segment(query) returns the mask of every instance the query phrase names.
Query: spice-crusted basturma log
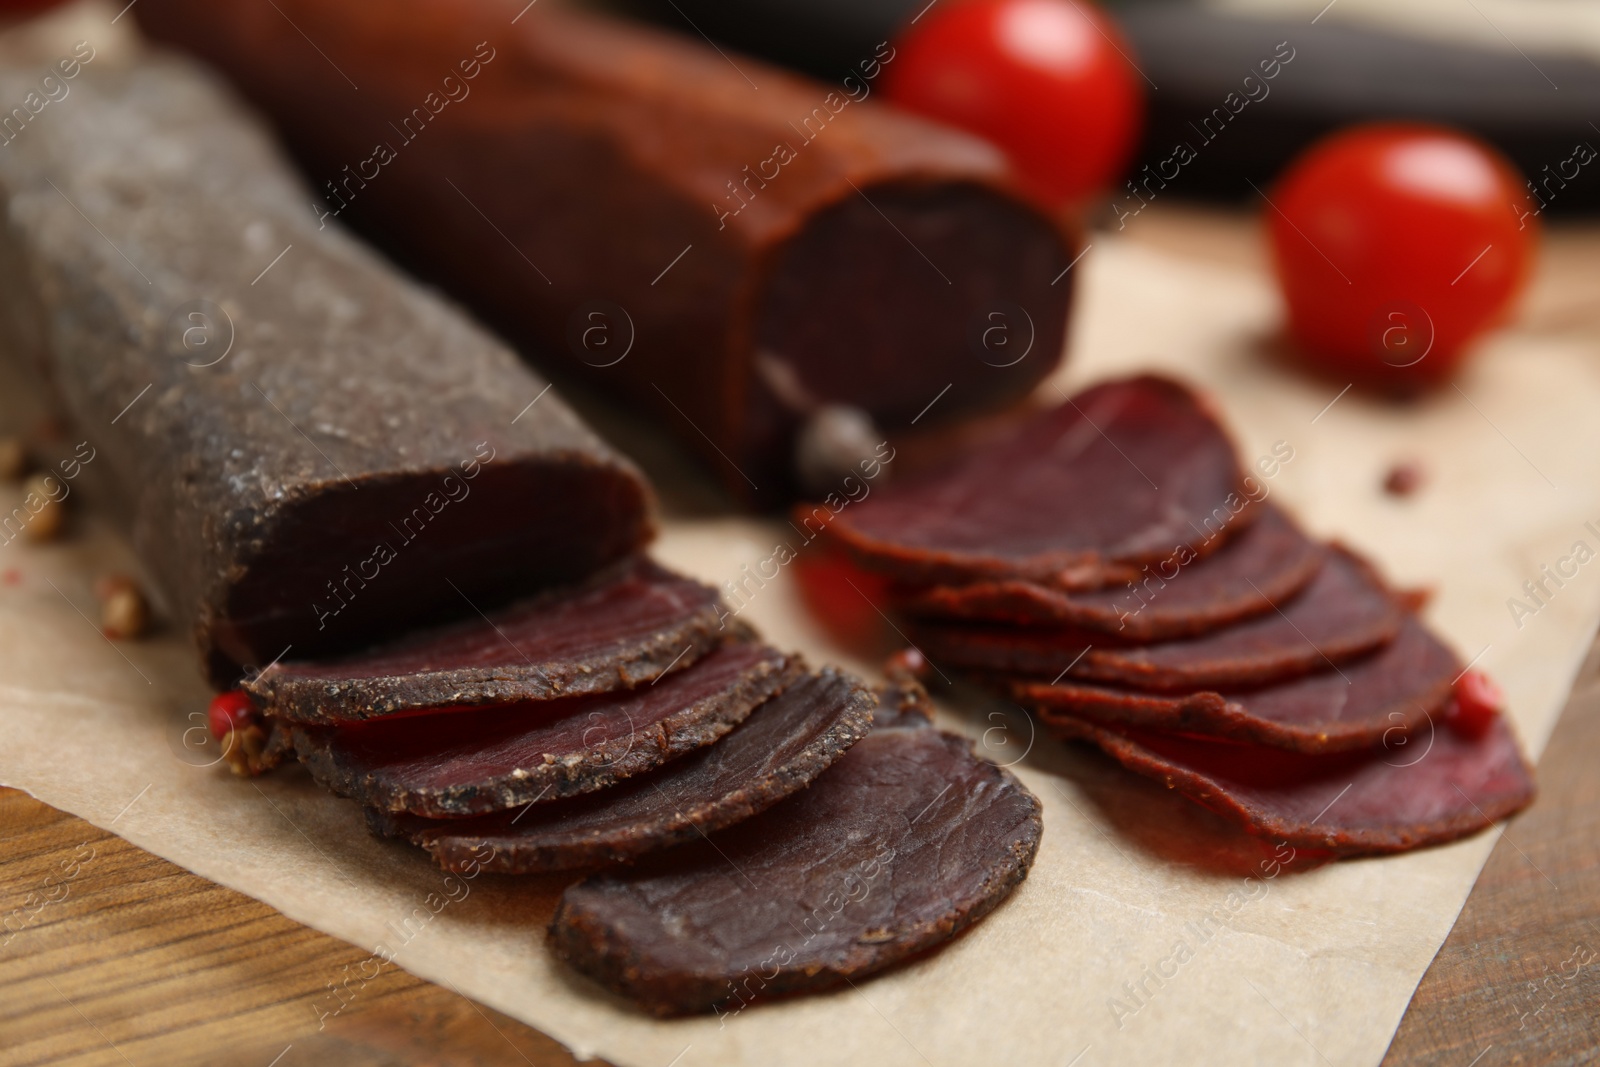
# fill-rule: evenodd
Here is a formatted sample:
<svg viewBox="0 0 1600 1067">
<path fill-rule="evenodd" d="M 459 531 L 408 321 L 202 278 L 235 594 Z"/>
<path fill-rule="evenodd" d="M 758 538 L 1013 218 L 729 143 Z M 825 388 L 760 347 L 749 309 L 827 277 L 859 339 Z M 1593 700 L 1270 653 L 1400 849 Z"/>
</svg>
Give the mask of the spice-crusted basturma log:
<svg viewBox="0 0 1600 1067">
<path fill-rule="evenodd" d="M 150 33 L 212 60 L 274 118 L 318 185 L 317 208 L 351 222 L 490 316 L 509 333 L 656 414 L 741 495 L 774 499 L 787 488 L 792 430 L 822 402 L 855 404 L 886 427 L 948 418 L 1030 392 L 1061 357 L 1074 243 L 1051 218 L 1017 196 L 1002 157 L 985 143 L 879 105 L 874 78 L 895 54 L 885 43 L 842 85 L 815 82 L 659 30 L 520 0 L 240 0 L 142 0 L 133 13 Z"/>
<path fill-rule="evenodd" d="M 320 231 L 301 186 L 258 125 L 210 77 L 187 63 L 163 58 L 122 70 L 88 68 L 71 84 L 72 104 L 43 113 L 0 153 L 6 224 L 0 240 L 0 288 L 13 352 L 33 362 L 79 429 L 95 443 L 105 482 L 122 492 L 136 547 L 182 625 L 191 628 L 214 682 L 226 683 L 244 666 L 267 664 L 292 645 L 296 657 L 352 647 L 423 620 L 462 614 L 526 588 L 575 579 L 639 547 L 651 534 L 649 490 L 632 466 L 613 453 L 499 343 L 430 291 L 408 282 L 333 225 Z M 23 99 L 36 85 L 31 74 L 0 78 L 7 99 Z"/>
</svg>

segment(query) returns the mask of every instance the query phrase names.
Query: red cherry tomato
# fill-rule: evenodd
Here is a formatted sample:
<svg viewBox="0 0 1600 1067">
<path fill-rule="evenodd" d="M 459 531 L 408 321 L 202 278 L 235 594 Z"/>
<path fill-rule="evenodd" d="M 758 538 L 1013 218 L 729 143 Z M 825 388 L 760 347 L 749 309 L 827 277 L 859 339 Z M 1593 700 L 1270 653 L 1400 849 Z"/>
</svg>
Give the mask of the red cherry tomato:
<svg viewBox="0 0 1600 1067">
<path fill-rule="evenodd" d="M 1287 302 L 1290 330 L 1306 358 L 1329 373 L 1381 388 L 1411 389 L 1445 380 L 1459 364 L 1465 345 L 1503 316 L 1531 270 L 1538 227 L 1522 179 L 1514 167 L 1488 146 L 1452 130 L 1420 124 L 1374 124 L 1343 131 L 1311 147 L 1282 176 L 1264 209 L 1278 276 Z"/>
<path fill-rule="evenodd" d="M 1463 736 L 1473 739 L 1483 737 L 1504 707 L 1504 695 L 1499 686 L 1485 674 L 1476 670 L 1466 672 L 1456 684 L 1447 719 L 1448 724 Z"/>
<path fill-rule="evenodd" d="M 1143 104 L 1139 76 L 1127 57 L 1132 52 L 1113 23 L 1087 0 L 964 0 L 930 8 L 896 41 L 896 57 L 884 67 L 884 92 L 903 107 L 987 138 L 1005 151 L 1041 195 L 1062 205 L 1080 201 L 1114 182 L 1129 158 L 1142 117 Z"/>
<path fill-rule="evenodd" d="M 242 727 L 257 716 L 256 708 L 250 697 L 243 690 L 233 690 L 220 693 L 213 698 L 208 708 L 208 728 L 213 737 L 222 742 L 230 731 Z"/>
</svg>

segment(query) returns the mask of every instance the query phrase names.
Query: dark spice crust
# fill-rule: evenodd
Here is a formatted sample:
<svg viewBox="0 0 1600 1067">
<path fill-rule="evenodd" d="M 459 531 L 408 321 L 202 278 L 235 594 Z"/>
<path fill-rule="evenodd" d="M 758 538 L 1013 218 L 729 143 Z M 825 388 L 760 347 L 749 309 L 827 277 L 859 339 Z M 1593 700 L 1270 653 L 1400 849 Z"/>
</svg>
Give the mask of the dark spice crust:
<svg viewBox="0 0 1600 1067">
<path fill-rule="evenodd" d="M 511 827 L 453 829 L 448 823 L 367 809 L 368 824 L 381 836 L 402 837 L 426 850 L 445 870 L 462 871 L 470 865 L 489 871 L 516 874 L 563 870 L 622 863 L 714 832 L 751 817 L 810 784 L 870 731 L 876 699 L 857 679 L 834 668 L 826 668 L 811 679 L 801 679 L 753 713 L 754 717 L 776 711 L 770 706 L 814 680 L 828 691 L 826 699 L 838 702 L 830 724 L 784 764 L 738 786 L 734 791 L 680 804 L 685 789 L 677 779 L 692 774 L 693 754 L 648 777 L 616 788 L 653 786 L 654 812 L 626 827 L 613 826 L 576 840 L 548 837 L 537 809 Z M 736 744 L 737 729 L 718 744 Z M 483 862 L 484 845 L 492 846 L 491 860 Z M 602 804 L 610 794 L 609 790 L 592 798 Z"/>
<path fill-rule="evenodd" d="M 731 638 L 750 639 L 752 633 L 742 624 L 727 625 L 718 592 L 710 587 L 675 576 L 676 584 L 695 589 L 700 601 L 668 626 L 624 647 L 602 647 L 582 656 L 565 656 L 540 663 L 517 659 L 492 666 L 409 672 L 372 677 L 338 677 L 334 663 L 323 676 L 294 676 L 295 664 L 275 664 L 242 686 L 264 706 L 290 720 L 307 723 L 333 723 L 373 718 L 408 709 L 455 707 L 553 699 L 633 688 L 688 665 Z M 661 571 L 653 564 L 628 559 L 576 587 L 554 590 L 490 615 L 487 620 L 475 618 L 435 631 L 409 634 L 391 647 L 425 647 L 437 634 L 491 626 L 508 612 L 520 612 L 583 595 L 642 567 Z"/>
<path fill-rule="evenodd" d="M 576 752 L 506 774 L 438 789 L 415 788 L 393 774 L 363 772 L 342 759 L 332 744 L 338 727 L 294 725 L 293 736 L 296 753 L 320 784 L 339 795 L 349 797 L 369 807 L 436 818 L 474 815 L 591 792 L 653 769 L 684 754 L 714 743 L 746 718 L 756 707 L 806 673 L 805 663 L 797 656 L 775 656 L 743 672 L 734 685 L 627 736 L 594 744 Z"/>
<path fill-rule="evenodd" d="M 845 758 L 866 754 L 875 746 L 905 744 L 943 745 L 955 757 L 988 779 L 986 796 L 1002 795 L 1019 809 L 988 837 L 998 845 L 988 859 L 989 867 L 975 891 L 950 899 L 941 914 L 859 931 L 852 947 L 842 958 L 797 958 L 760 975 L 759 998 L 822 989 L 869 975 L 941 944 L 993 911 L 1026 876 L 1036 855 L 1042 831 L 1039 800 L 1007 770 L 978 759 L 969 741 L 941 731 L 915 727 L 877 729 Z M 755 977 L 747 970 L 736 973 L 695 973 L 659 967 L 622 931 L 594 911 L 597 896 L 612 889 L 606 880 L 633 876 L 598 875 L 566 890 L 548 928 L 552 952 L 608 989 L 630 999 L 646 1011 L 661 1017 L 742 1008 L 747 1001 L 729 1003 L 730 991 Z M 826 774 L 808 792 L 828 788 Z"/>
</svg>

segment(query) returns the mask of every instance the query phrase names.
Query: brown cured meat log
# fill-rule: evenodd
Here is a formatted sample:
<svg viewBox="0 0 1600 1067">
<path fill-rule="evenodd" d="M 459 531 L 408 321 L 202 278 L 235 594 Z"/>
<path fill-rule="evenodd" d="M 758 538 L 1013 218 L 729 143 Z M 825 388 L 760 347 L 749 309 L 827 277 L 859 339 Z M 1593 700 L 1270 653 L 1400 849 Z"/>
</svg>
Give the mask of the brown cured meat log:
<svg viewBox="0 0 1600 1067">
<path fill-rule="evenodd" d="M 1447 703 L 1462 664 L 1417 619 L 1408 617 L 1395 641 L 1362 659 L 1263 688 L 1231 692 L 1199 691 L 1180 695 L 1137 692 L 1077 682 L 1015 682 L 1009 688 L 1014 699 L 1038 712 L 1047 726 L 1055 727 L 1065 720 L 1084 719 L 1108 726 L 1126 725 L 1177 733 L 1216 737 L 1305 752 L 1329 752 L 1371 747 L 1423 725 Z"/>
<path fill-rule="evenodd" d="M 444 868 L 458 871 L 470 862 L 486 870 L 518 874 L 625 862 L 714 832 L 752 816 L 810 784 L 867 733 L 872 724 L 874 698 L 857 680 L 830 669 L 795 683 L 760 707 L 719 742 L 683 757 L 659 770 L 593 793 L 523 811 L 508 811 L 468 819 L 439 820 L 368 810 L 368 821 L 382 834 L 403 837 L 425 849 Z M 481 860 L 487 845 L 492 858 Z"/>
<path fill-rule="evenodd" d="M 635 690 L 555 701 L 446 711 L 433 714 L 408 713 L 334 727 L 298 725 L 294 727 L 295 749 L 321 785 L 370 807 L 439 819 L 480 814 L 599 790 L 717 741 L 804 671 L 802 663 L 756 643 L 726 645 L 693 665 Z"/>
<path fill-rule="evenodd" d="M 1273 605 L 1286 602 L 1310 583 L 1324 563 L 1326 549 L 1304 536 L 1277 506 L 1265 501 L 1245 509 L 1258 514 L 1256 520 L 1212 554 L 1201 557 L 1175 555 L 1152 566 L 1138 580 L 1091 591 L 1070 591 L 1027 580 L 990 581 L 898 591 L 895 605 L 908 615 L 937 619 L 956 619 L 1073 627 L 1100 632 L 1125 641 L 1151 642 L 1200 635 L 1273 610 Z"/>
<path fill-rule="evenodd" d="M 828 526 L 828 532 L 863 567 L 914 584 L 950 584 L 986 580 L 1022 579 L 1065 590 L 1091 590 L 1144 577 L 1143 567 L 1171 560 L 1179 567 L 1222 546 L 1256 516 L 1230 440 L 1206 405 L 1184 385 L 1162 377 L 1146 375 L 1100 383 L 1035 418 L 1004 439 L 973 453 L 954 467 L 889 486 L 850 508 Z"/>
<path fill-rule="evenodd" d="M 406 280 L 334 226 L 320 232 L 303 189 L 255 121 L 191 64 L 163 58 L 116 70 L 90 65 L 72 82 L 73 106 L 54 109 L 0 152 L 0 191 L 7 209 L 0 244 L 0 298 L 10 350 L 33 365 L 95 450 L 84 469 L 125 506 L 134 544 L 182 626 L 191 631 L 213 681 L 227 683 L 245 666 L 267 664 L 292 645 L 296 656 L 354 647 L 425 620 L 462 615 L 517 591 L 575 579 L 638 548 L 650 536 L 649 491 L 633 467 L 613 453 L 553 395 L 524 410 L 546 387 L 503 346 L 431 292 Z M 7 98 L 22 99 L 38 79 L 18 74 L 3 79 Z"/>
<path fill-rule="evenodd" d="M 691 664 L 729 637 L 717 591 L 637 556 L 584 583 L 455 624 L 416 633 L 346 658 L 275 663 L 243 686 L 273 714 L 300 722 L 329 723 L 373 718 L 405 710 L 544 700 L 631 688 Z"/>
<path fill-rule="evenodd" d="M 808 789 L 705 842 L 653 857 L 630 871 L 595 875 L 565 890 L 550 926 L 552 949 L 579 970 L 659 1016 L 711 1011 L 727 1016 L 756 999 L 835 985 L 870 974 L 948 940 L 992 910 L 1026 877 L 1041 834 L 1040 802 L 1009 772 L 975 757 L 970 742 L 935 729 L 919 727 L 875 729 Z"/>
<path fill-rule="evenodd" d="M 1497 716 L 1482 737 L 1466 737 L 1438 720 L 1412 731 L 1402 746 L 1397 739 L 1375 749 L 1328 755 L 1312 755 L 1128 729 L 1114 730 L 1080 722 L 1071 727 L 1072 735 L 1091 741 L 1126 768 L 1156 780 L 1240 824 L 1251 834 L 1301 847 L 1328 850 L 1341 855 L 1396 852 L 1449 842 L 1475 833 L 1527 806 L 1536 794 L 1533 776 L 1503 718 Z"/>
<path fill-rule="evenodd" d="M 569 10 L 506 0 L 407 0 L 376 5 L 360 0 L 143 0 L 133 13 L 152 35 L 212 60 L 276 121 L 319 185 L 320 208 L 356 225 L 532 347 L 535 358 L 557 361 L 657 415 L 742 496 L 779 500 L 790 477 L 790 439 L 798 422 L 823 402 L 857 405 L 888 428 L 909 423 L 949 386 L 925 423 L 1025 395 L 1060 359 L 1075 243 L 1048 216 L 1019 198 L 1000 155 L 984 143 L 867 100 L 891 47 L 861 58 L 869 71 L 842 87 L 815 82 L 657 30 Z"/>
<path fill-rule="evenodd" d="M 1310 585 L 1280 608 L 1198 637 L 1142 645 L 1124 644 L 1102 633 L 1076 629 L 924 623 L 906 625 L 909 638 L 935 663 L 974 671 L 1059 679 L 1063 676 L 1146 691 L 1189 692 L 1207 688 L 1238 689 L 1261 686 L 1323 670 L 1389 643 L 1400 631 L 1404 613 L 1398 600 L 1367 563 L 1345 550 L 1334 548 Z"/>
</svg>

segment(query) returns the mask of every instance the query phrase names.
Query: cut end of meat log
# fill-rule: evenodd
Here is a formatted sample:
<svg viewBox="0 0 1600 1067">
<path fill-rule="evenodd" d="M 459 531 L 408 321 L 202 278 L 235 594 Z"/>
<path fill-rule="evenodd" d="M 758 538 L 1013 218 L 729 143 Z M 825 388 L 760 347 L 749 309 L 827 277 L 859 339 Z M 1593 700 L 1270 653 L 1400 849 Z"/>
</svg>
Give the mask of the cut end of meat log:
<svg viewBox="0 0 1600 1067">
<path fill-rule="evenodd" d="M 635 557 L 584 582 L 460 623 L 419 632 L 349 657 L 272 664 L 244 687 L 273 713 L 303 723 L 327 723 L 368 719 L 402 711 L 545 700 L 632 688 L 688 666 L 732 636 L 717 590 L 669 571 L 643 557 Z"/>
<path fill-rule="evenodd" d="M 579 970 L 658 1016 L 710 1011 L 726 1017 L 774 996 L 826 987 L 867 976 L 948 940 L 993 909 L 1025 878 L 1039 844 L 1040 803 L 1010 772 L 978 759 L 969 741 L 926 727 L 874 730 L 810 788 L 707 841 L 655 857 L 630 871 L 592 876 L 565 891 L 549 929 L 552 949 Z"/>
<path fill-rule="evenodd" d="M 823 404 L 848 404 L 869 414 L 881 427 L 904 427 L 926 411 L 925 425 L 1026 395 L 1057 364 L 1066 326 L 1065 293 L 1050 284 L 1070 260 L 1071 250 L 1051 223 L 1017 198 L 976 182 L 899 181 L 841 190 L 842 198 L 806 219 L 801 230 L 779 247 L 759 298 L 756 331 L 761 384 L 777 403 L 792 408 L 790 417 Z M 940 404 L 929 406 L 941 389 L 947 390 Z"/>
<path fill-rule="evenodd" d="M 568 452 L 519 454 L 507 448 L 469 482 L 449 466 L 415 473 L 353 474 L 349 485 L 336 476 L 263 509 L 220 610 L 200 618 L 197 636 L 210 650 L 215 680 L 236 678 L 243 667 L 265 664 L 291 646 L 298 657 L 334 653 L 446 618 L 472 617 L 513 597 L 576 580 L 641 548 L 654 534 L 649 490 L 630 467 Z M 559 502 L 558 518 L 552 522 L 552 503 Z"/>
</svg>

